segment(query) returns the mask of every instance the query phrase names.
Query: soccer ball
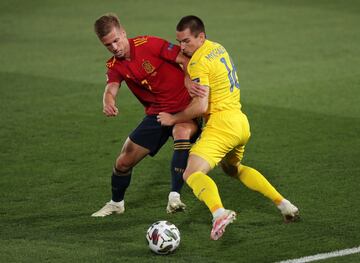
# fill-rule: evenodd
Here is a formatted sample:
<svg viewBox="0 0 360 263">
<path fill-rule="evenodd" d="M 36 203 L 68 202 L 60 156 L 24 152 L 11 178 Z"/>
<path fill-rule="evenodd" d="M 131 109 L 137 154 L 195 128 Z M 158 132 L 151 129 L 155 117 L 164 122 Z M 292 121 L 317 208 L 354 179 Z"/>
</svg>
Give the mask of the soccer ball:
<svg viewBox="0 0 360 263">
<path fill-rule="evenodd" d="M 180 242 L 180 233 L 177 227 L 173 224 L 167 221 L 158 221 L 152 224 L 148 229 L 146 234 L 146 238 L 150 249 L 157 254 L 161 254 L 163 255 L 168 254 L 172 252 L 179 246 Z"/>
</svg>

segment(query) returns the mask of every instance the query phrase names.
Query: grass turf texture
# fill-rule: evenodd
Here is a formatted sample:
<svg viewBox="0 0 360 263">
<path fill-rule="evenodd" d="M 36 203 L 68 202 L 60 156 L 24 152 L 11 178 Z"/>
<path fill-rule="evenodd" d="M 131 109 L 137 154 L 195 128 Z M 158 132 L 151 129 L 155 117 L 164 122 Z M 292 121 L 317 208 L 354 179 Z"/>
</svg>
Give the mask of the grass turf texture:
<svg viewBox="0 0 360 263">
<path fill-rule="evenodd" d="M 360 200 L 358 196 L 360 144 L 360 109 L 359 105 L 360 67 L 360 4 L 356 1 L 205 1 L 131 1 L 122 3 L 114 1 L 7 1 L 0 2 L 0 81 L 0 147 L 0 262 L 271 262 L 353 247 L 360 246 Z M 155 158 L 147 158 L 135 169 L 132 184 L 126 195 L 126 214 L 101 219 L 91 218 L 90 214 L 101 207 L 110 197 L 110 170 L 126 136 L 142 118 L 143 109 L 124 86 L 118 101 L 120 117 L 108 119 L 101 114 L 101 98 L 105 81 L 104 62 L 109 55 L 92 33 L 92 24 L 95 18 L 109 10 L 118 13 L 130 36 L 146 34 L 157 35 L 175 42 L 175 25 L 183 15 L 196 14 L 204 19 L 209 39 L 221 42 L 230 52 L 237 67 L 241 85 L 243 110 L 248 114 L 252 129 L 252 138 L 247 148 L 244 163 L 257 168 L 285 195 L 301 209 L 302 221 L 296 224 L 283 224 L 276 208 L 267 200 L 224 175 L 217 169 L 210 174 L 218 184 L 225 205 L 239 212 L 238 219 L 218 242 L 209 241 L 211 218 L 205 206 L 195 199 L 187 186 L 183 190 L 183 200 L 189 207 L 184 214 L 166 215 L 165 209 L 170 177 L 168 169 L 172 150 L 170 142 Z M 144 235 L 149 225 L 159 219 L 172 221 L 180 230 L 183 239 L 178 250 L 170 256 L 155 256 L 148 250 Z M 332 262 L 359 262 L 358 254 L 327 261 Z"/>
</svg>

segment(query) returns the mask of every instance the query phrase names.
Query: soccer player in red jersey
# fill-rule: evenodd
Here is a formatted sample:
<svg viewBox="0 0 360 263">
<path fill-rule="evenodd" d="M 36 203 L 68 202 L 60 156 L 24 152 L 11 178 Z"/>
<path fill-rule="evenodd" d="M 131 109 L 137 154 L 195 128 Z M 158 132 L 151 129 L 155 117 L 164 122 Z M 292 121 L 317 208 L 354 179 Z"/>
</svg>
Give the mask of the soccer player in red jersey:
<svg viewBox="0 0 360 263">
<path fill-rule="evenodd" d="M 198 126 L 193 120 L 177 124 L 170 127 L 161 126 L 157 121 L 157 113 L 162 112 L 175 113 L 184 110 L 190 102 L 191 98 L 184 84 L 184 73 L 180 65 L 186 68 L 188 60 L 180 51 L 179 47 L 159 38 L 151 36 L 142 36 L 128 39 L 125 31 L 115 14 L 106 14 L 96 20 L 94 27 L 96 33 L 100 41 L 114 55 L 107 63 L 107 83 L 103 97 L 103 113 L 109 117 L 118 115 L 118 109 L 116 105 L 116 97 L 121 84 L 124 81 L 132 92 L 144 106 L 146 115 L 138 127 L 134 129 L 126 140 L 114 166 L 111 180 L 112 190 L 112 199 L 102 208 L 91 216 L 102 217 L 115 213 L 119 214 L 124 212 L 124 194 L 131 181 L 132 168 L 147 155 L 154 156 L 171 135 L 174 139 L 174 152 L 171 165 L 172 181 L 172 188 L 168 199 L 167 212 L 171 213 L 186 208 L 180 199 L 180 190 L 183 184 L 182 175 L 186 166 L 191 138 L 198 132 Z"/>
</svg>

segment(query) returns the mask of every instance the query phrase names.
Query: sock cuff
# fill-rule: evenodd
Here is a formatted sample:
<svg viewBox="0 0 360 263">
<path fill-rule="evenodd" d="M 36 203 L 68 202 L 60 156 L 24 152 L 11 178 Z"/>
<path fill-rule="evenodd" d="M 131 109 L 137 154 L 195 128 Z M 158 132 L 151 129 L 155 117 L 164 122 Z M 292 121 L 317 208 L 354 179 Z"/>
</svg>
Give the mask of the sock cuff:
<svg viewBox="0 0 360 263">
<path fill-rule="evenodd" d="M 190 186 L 198 179 L 202 177 L 204 174 L 205 176 L 205 174 L 199 171 L 199 172 L 192 173 L 188 178 L 187 177 L 186 183 Z"/>
<path fill-rule="evenodd" d="M 130 176 L 132 173 L 132 168 L 129 170 L 125 172 L 123 172 L 119 170 L 114 166 L 113 169 L 113 175 L 118 176 Z"/>
<path fill-rule="evenodd" d="M 191 146 L 190 140 L 175 140 L 174 143 L 174 150 L 188 150 L 192 147 Z"/>
<path fill-rule="evenodd" d="M 190 139 L 177 139 L 179 140 L 174 140 L 174 143 L 183 142 L 190 142 Z"/>
</svg>

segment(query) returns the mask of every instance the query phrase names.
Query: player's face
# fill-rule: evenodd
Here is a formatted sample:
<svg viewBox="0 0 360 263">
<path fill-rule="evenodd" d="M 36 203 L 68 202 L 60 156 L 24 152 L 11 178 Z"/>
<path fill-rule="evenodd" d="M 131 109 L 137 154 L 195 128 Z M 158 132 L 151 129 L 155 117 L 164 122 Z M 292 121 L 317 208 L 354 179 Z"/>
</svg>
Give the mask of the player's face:
<svg viewBox="0 0 360 263">
<path fill-rule="evenodd" d="M 181 50 L 186 56 L 191 57 L 196 50 L 204 43 L 205 39 L 205 34 L 201 33 L 197 36 L 193 35 L 190 30 L 189 28 L 188 28 L 183 31 L 177 31 L 176 34 L 176 38 L 180 45 Z"/>
<path fill-rule="evenodd" d="M 102 40 L 101 41 L 108 50 L 118 58 L 126 58 L 130 57 L 130 48 L 126 33 L 123 29 L 120 29 L 116 27 L 113 27 L 109 34 L 100 39 Z"/>
</svg>

